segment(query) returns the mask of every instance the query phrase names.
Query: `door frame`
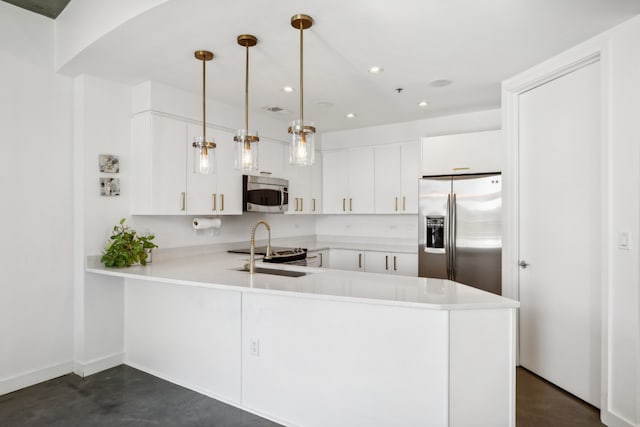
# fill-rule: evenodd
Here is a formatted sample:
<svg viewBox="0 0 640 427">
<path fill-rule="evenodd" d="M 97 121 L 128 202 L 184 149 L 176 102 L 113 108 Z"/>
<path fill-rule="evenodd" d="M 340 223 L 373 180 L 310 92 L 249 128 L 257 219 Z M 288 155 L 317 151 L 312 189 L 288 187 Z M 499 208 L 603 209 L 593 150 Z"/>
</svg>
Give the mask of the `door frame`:
<svg viewBox="0 0 640 427">
<path fill-rule="evenodd" d="M 502 83 L 503 163 L 505 167 L 503 171 L 503 237 L 502 274 L 503 296 L 519 300 L 519 190 L 519 97 L 528 91 L 596 62 L 600 62 L 601 130 L 601 176 L 600 197 L 602 202 L 600 236 L 603 248 L 601 258 L 601 392 L 600 404 L 602 420 L 609 425 L 617 425 L 617 417 L 610 412 L 607 399 L 609 394 L 608 367 L 609 340 L 608 335 L 610 267 L 611 250 L 608 237 L 612 235 L 609 209 L 611 198 L 610 182 L 611 122 L 610 57 L 609 34 L 606 32 L 525 71 L 507 80 Z M 517 339 L 516 364 L 519 365 L 519 312 L 517 326 Z"/>
</svg>

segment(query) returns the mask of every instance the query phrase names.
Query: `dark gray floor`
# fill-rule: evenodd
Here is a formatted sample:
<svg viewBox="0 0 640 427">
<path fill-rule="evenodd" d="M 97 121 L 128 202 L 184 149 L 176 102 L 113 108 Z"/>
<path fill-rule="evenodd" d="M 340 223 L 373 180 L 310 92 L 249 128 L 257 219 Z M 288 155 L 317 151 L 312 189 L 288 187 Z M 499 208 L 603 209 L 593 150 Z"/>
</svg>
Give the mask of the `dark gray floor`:
<svg viewBox="0 0 640 427">
<path fill-rule="evenodd" d="M 68 375 L 11 393 L 0 397 L 0 427 L 68 426 L 88 427 L 97 426 L 177 426 L 248 427 L 273 427 L 277 424 L 127 366 L 123 365 L 83 379 L 75 375 Z M 522 368 L 517 368 L 517 427 L 574 426 L 578 427 L 601 426 L 598 410 Z"/>
<path fill-rule="evenodd" d="M 26 427 L 45 426 L 50 427 L 87 426 L 204 426 L 227 427 L 273 427 L 277 424 L 187 389 L 165 381 L 124 365 L 84 378 L 71 374 L 8 394 L 0 396 L 0 427 Z"/>
</svg>

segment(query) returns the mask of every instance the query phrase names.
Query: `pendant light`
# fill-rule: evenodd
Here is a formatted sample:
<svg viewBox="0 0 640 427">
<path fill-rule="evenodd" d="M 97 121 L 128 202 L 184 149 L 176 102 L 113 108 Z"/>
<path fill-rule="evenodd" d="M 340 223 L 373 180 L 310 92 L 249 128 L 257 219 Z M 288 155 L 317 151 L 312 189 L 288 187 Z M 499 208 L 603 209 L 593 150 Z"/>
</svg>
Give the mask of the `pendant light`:
<svg viewBox="0 0 640 427">
<path fill-rule="evenodd" d="M 315 159 L 315 130 L 314 123 L 309 121 L 304 121 L 303 96 L 303 31 L 311 27 L 314 22 L 310 16 L 302 14 L 296 14 L 291 19 L 291 23 L 292 27 L 299 30 L 300 38 L 300 119 L 292 121 L 288 131 L 291 135 L 290 144 L 290 165 L 308 166 L 313 164 Z"/>
<path fill-rule="evenodd" d="M 248 121 L 249 79 L 249 47 L 257 45 L 257 38 L 252 35 L 244 34 L 237 37 L 237 41 L 240 46 L 244 46 L 246 50 L 245 73 L 245 124 L 244 129 L 238 130 L 234 139 L 235 143 L 235 168 L 244 172 L 258 172 L 258 145 L 259 139 L 257 131 L 253 131 L 249 129 Z"/>
<path fill-rule="evenodd" d="M 202 61 L 202 110 L 203 114 L 202 125 L 202 136 L 195 137 L 192 145 L 194 149 L 194 153 L 193 172 L 203 174 L 213 174 L 215 171 L 215 151 L 216 145 L 212 138 L 206 138 L 206 62 L 211 60 L 214 56 L 212 52 L 201 50 L 195 51 L 195 58 Z"/>
</svg>

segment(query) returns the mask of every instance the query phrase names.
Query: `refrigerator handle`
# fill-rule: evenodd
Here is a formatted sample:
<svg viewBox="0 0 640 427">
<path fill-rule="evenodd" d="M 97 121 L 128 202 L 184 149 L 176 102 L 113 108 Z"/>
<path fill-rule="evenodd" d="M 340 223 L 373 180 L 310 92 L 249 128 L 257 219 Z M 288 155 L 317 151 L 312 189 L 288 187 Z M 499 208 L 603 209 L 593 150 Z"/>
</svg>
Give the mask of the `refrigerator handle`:
<svg viewBox="0 0 640 427">
<path fill-rule="evenodd" d="M 451 211 L 451 196 L 449 193 L 447 196 L 447 208 L 445 217 L 444 230 L 444 245 L 446 265 L 447 275 L 447 279 L 451 279 L 451 268 L 450 263 L 451 259 L 450 250 L 450 233 Z"/>
<path fill-rule="evenodd" d="M 456 275 L 456 260 L 457 252 L 456 254 L 457 236 L 457 198 L 455 192 L 453 195 L 452 209 L 451 226 L 451 243 L 450 241 L 451 249 L 451 279 L 455 281 Z"/>
</svg>

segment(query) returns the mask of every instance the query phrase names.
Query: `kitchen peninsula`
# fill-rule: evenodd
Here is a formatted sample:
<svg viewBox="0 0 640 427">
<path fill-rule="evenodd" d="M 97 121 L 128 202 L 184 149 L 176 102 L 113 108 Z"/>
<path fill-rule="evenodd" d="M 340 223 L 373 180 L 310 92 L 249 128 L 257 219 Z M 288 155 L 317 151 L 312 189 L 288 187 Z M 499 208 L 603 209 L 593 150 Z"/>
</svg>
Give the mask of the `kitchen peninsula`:
<svg viewBox="0 0 640 427">
<path fill-rule="evenodd" d="M 89 273 L 122 277 L 125 285 L 124 363 L 286 425 L 307 426 L 418 426 L 514 426 L 515 420 L 515 313 L 519 303 L 451 281 L 306 267 L 277 267 L 308 273 L 298 278 L 238 271 L 247 261 L 247 255 L 218 252 L 156 257 L 152 264 L 121 269 L 88 266 Z"/>
</svg>

